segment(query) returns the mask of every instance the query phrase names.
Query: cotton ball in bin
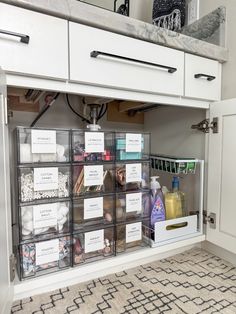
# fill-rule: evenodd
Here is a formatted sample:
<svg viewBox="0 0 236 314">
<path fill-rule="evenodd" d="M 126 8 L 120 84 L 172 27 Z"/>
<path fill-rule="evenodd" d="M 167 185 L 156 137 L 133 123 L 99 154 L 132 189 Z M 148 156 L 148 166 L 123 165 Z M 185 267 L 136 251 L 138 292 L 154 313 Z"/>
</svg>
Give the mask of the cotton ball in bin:
<svg viewBox="0 0 236 314">
<path fill-rule="evenodd" d="M 38 228 L 34 230 L 34 233 L 35 235 L 39 235 L 47 231 L 48 231 L 49 227 L 45 227 L 47 228 Z"/>
<path fill-rule="evenodd" d="M 23 228 L 31 232 L 33 231 L 33 222 L 32 221 L 28 221 L 23 224 Z"/>
<path fill-rule="evenodd" d="M 108 212 L 106 213 L 105 214 L 105 220 L 109 222 L 112 222 L 112 215 Z"/>
<path fill-rule="evenodd" d="M 60 205 L 59 212 L 64 216 L 66 216 L 67 215 L 69 211 L 69 207 L 65 205 L 67 204 L 63 203 Z"/>
<path fill-rule="evenodd" d="M 22 235 L 26 236 L 31 234 L 32 231 L 28 230 L 27 230 L 24 228 L 22 228 Z"/>
<path fill-rule="evenodd" d="M 28 222 L 31 221 L 32 221 L 33 217 L 32 208 L 30 207 L 27 208 L 23 210 L 25 211 L 22 211 L 22 220 L 23 224 Z"/>
</svg>

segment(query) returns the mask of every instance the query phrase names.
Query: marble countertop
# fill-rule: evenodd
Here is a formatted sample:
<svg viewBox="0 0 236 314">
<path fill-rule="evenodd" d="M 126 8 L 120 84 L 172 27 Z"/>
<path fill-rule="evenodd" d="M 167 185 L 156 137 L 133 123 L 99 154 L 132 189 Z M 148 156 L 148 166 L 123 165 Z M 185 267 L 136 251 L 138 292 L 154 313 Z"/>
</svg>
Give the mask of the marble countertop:
<svg viewBox="0 0 236 314">
<path fill-rule="evenodd" d="M 169 47 L 197 55 L 217 60 L 223 63 L 228 60 L 228 51 L 226 48 L 211 44 L 201 40 L 178 33 L 166 30 L 144 22 L 128 17 L 124 16 L 96 7 L 74 0 L 10 0 L 0 0 L 2 2 L 58 17 L 83 24 L 95 27 L 134 38 Z"/>
</svg>

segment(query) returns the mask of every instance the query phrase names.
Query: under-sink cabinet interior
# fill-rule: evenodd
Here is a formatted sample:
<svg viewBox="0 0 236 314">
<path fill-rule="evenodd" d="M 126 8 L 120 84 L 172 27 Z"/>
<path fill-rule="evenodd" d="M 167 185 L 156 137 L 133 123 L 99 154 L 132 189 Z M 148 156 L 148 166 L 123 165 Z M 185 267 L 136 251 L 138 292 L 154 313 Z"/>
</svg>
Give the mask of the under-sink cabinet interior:
<svg viewBox="0 0 236 314">
<path fill-rule="evenodd" d="M 13 251 L 17 259 L 18 276 L 20 280 L 30 279 L 53 272 L 79 269 L 89 262 L 93 263 L 131 254 L 142 250 L 146 251 L 180 241 L 191 239 L 197 242 L 203 239 L 203 222 L 205 135 L 190 127 L 206 117 L 206 110 L 158 105 L 145 106 L 145 110 L 137 109 L 137 104 L 127 101 L 77 95 L 59 94 L 54 92 L 31 90 L 9 87 L 8 92 L 10 155 L 12 164 L 11 173 L 12 200 Z M 151 176 L 157 176 L 169 203 L 163 201 L 165 212 L 162 219 L 156 220 L 155 215 L 160 209 L 153 199 L 150 184 Z M 85 128 L 89 121 L 84 121 L 72 112 L 70 107 L 89 119 L 88 113 L 91 109 L 89 104 L 93 104 L 98 111 L 103 110 L 104 115 L 98 121 L 101 129 L 91 131 Z M 47 100 L 56 96 L 55 102 L 32 127 L 30 127 Z M 179 180 L 179 206 L 174 199 L 175 195 L 172 191 L 173 180 Z M 118 108 L 122 108 L 121 117 L 126 116 L 127 122 L 115 122 L 114 112 Z M 123 112 L 125 104 L 128 110 Z M 130 110 L 132 104 L 136 109 Z"/>
</svg>

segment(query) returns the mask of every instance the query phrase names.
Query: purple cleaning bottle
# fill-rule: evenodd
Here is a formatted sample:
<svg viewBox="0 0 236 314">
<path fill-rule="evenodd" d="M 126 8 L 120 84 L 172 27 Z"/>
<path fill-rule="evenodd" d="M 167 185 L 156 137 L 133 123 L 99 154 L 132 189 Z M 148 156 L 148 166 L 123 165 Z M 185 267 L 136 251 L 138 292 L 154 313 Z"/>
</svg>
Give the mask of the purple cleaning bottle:
<svg viewBox="0 0 236 314">
<path fill-rule="evenodd" d="M 165 220 L 165 213 L 164 196 L 162 192 L 160 184 L 157 180 L 160 177 L 158 176 L 152 176 L 151 179 L 151 209 L 150 224 L 152 229 L 155 229 L 155 224 L 156 222 Z"/>
</svg>

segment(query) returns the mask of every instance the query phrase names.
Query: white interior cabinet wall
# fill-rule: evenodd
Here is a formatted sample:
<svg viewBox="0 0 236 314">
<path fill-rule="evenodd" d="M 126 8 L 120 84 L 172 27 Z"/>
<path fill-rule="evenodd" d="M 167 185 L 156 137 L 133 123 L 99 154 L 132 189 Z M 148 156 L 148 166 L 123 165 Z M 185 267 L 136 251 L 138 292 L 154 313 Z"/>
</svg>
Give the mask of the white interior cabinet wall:
<svg viewBox="0 0 236 314">
<path fill-rule="evenodd" d="M 151 153 L 156 154 L 163 154 L 180 157 L 191 157 L 201 159 L 205 159 L 205 135 L 198 131 L 191 129 L 191 125 L 196 124 L 206 118 L 206 110 L 190 108 L 165 106 L 161 106 L 156 109 L 145 114 L 144 130 L 150 132 L 151 132 Z"/>
<path fill-rule="evenodd" d="M 86 128 L 87 124 L 82 122 L 80 118 L 75 115 L 70 109 L 67 104 L 64 94 L 61 94 L 56 101 L 40 119 L 36 124 L 35 127 L 61 128 L 72 128 L 81 129 Z M 105 115 L 99 122 L 103 130 L 132 130 L 143 131 L 144 125 L 142 124 L 108 122 Z M 30 126 L 31 123 L 37 115 L 39 113 L 31 112 L 14 111 L 13 116 L 10 120 L 10 128 L 12 129 L 17 126 Z M 69 98 L 71 104 L 75 110 L 77 110 L 78 100 L 78 96 L 70 95 Z M 44 103 L 41 101 L 41 105 Z M 80 110 L 77 111 L 81 112 Z"/>
</svg>

